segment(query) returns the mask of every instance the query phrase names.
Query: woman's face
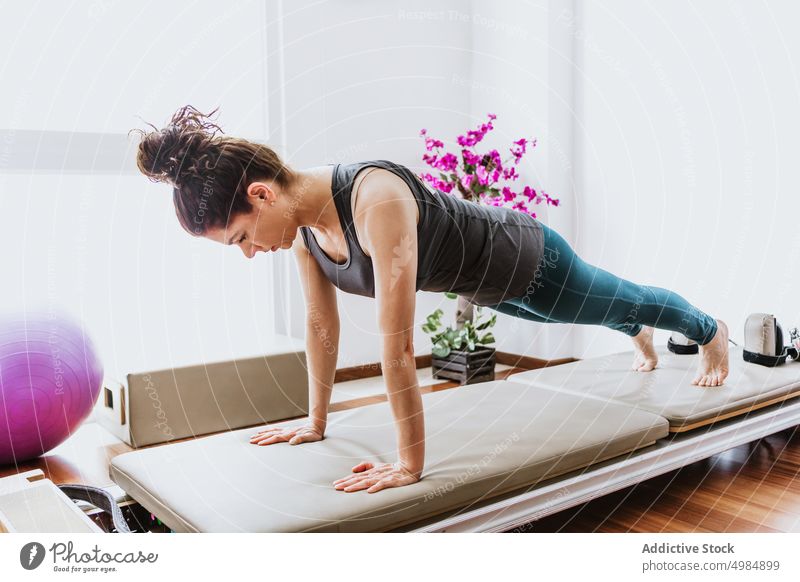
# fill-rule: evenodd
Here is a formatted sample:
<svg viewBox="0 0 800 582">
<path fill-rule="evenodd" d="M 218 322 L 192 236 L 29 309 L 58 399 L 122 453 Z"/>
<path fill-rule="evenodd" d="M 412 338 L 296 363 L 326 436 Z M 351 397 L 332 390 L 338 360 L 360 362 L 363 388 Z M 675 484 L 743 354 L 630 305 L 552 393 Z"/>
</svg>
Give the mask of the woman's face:
<svg viewBox="0 0 800 582">
<path fill-rule="evenodd" d="M 241 213 L 228 222 L 227 228 L 210 229 L 204 236 L 210 239 L 223 244 L 238 245 L 247 258 L 252 258 L 259 252 L 268 252 L 291 248 L 297 233 L 298 226 L 294 219 L 294 214 L 286 205 L 287 196 L 281 196 L 273 190 L 271 184 L 255 182 L 248 187 L 247 198 L 250 203 L 250 212 Z"/>
</svg>

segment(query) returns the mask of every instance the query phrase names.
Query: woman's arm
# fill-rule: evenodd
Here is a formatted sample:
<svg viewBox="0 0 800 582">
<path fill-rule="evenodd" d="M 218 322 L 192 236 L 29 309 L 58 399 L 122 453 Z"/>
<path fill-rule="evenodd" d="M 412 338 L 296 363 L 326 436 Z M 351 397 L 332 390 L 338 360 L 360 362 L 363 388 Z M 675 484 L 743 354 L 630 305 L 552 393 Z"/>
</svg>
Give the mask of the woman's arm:
<svg viewBox="0 0 800 582">
<path fill-rule="evenodd" d="M 326 427 L 328 410 L 332 392 L 338 355 L 340 325 L 335 287 L 327 278 L 298 235 L 293 245 L 296 257 L 306 305 L 306 355 L 309 377 L 309 422 L 323 434 Z"/>
<path fill-rule="evenodd" d="M 369 461 L 352 468 L 358 474 L 335 481 L 336 487 L 352 492 L 363 488 L 373 492 L 383 488 L 405 485 L 419 480 L 424 466 L 425 444 L 423 408 L 417 378 L 413 342 L 415 310 L 417 259 L 417 204 L 405 181 L 385 170 L 384 176 L 374 171 L 362 183 L 357 203 L 362 210 L 356 213 L 355 221 L 361 245 L 371 257 L 373 266 L 378 324 L 382 337 L 382 364 L 389 400 L 396 426 L 398 449 L 398 463 L 374 467 Z"/>
<path fill-rule="evenodd" d="M 281 442 L 293 444 L 318 441 L 324 438 L 338 355 L 339 333 L 339 318 L 334 285 L 324 275 L 319 266 L 310 254 L 298 236 L 293 245 L 298 264 L 301 282 L 307 307 L 306 322 L 306 357 L 309 381 L 309 408 L 308 423 L 299 427 L 289 428 L 280 426 L 268 427 L 251 437 L 250 443 L 261 446 Z"/>
</svg>

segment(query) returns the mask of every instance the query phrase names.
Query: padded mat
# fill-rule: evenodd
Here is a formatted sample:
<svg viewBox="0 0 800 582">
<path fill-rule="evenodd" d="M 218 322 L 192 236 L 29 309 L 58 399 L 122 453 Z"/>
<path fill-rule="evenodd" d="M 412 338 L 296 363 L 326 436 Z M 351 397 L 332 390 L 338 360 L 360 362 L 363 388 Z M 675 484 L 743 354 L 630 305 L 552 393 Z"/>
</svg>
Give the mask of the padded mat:
<svg viewBox="0 0 800 582">
<path fill-rule="evenodd" d="M 700 354 L 686 355 L 673 354 L 664 345 L 656 347 L 659 359 L 656 369 L 649 372 L 638 372 L 631 369 L 634 356 L 633 351 L 620 352 L 606 356 L 581 360 L 562 365 L 512 374 L 506 381 L 549 388 L 559 391 L 628 405 L 660 415 L 669 420 L 671 432 L 680 432 L 708 424 L 714 421 L 745 413 L 755 408 L 800 395 L 800 363 L 789 360 L 782 366 L 770 368 L 743 361 L 741 346 L 731 347 L 729 351 L 729 374 L 722 386 L 704 387 L 691 384 L 700 360 Z"/>
<path fill-rule="evenodd" d="M 350 532 L 384 531 L 433 516 L 469 503 L 532 484 L 644 447 L 667 435 L 668 423 L 663 417 L 635 408 L 507 381 L 493 381 L 423 394 L 426 435 L 426 462 L 420 482 L 373 493 L 335 491 L 331 482 L 348 474 L 359 461 L 392 462 L 396 460 L 395 429 L 390 407 L 386 402 L 329 414 L 325 440 L 293 446 L 285 442 L 261 447 L 248 442 L 258 428 L 239 430 L 184 442 L 149 448 L 119 455 L 111 460 L 110 475 L 127 493 L 176 531 L 226 532 L 299 532 L 303 531 Z M 274 424 L 300 426 L 302 418 Z"/>
</svg>

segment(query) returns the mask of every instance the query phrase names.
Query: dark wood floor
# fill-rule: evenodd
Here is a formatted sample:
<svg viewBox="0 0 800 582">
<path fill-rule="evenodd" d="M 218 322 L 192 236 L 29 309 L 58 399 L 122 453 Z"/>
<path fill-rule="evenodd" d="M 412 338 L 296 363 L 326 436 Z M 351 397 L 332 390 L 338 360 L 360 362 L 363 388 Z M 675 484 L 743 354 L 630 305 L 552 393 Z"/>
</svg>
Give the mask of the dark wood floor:
<svg viewBox="0 0 800 582">
<path fill-rule="evenodd" d="M 521 527 L 511 531 L 528 533 L 581 532 L 637 532 L 641 533 L 708 532 L 725 533 L 800 532 L 800 425 L 771 435 L 603 497 Z"/>
</svg>

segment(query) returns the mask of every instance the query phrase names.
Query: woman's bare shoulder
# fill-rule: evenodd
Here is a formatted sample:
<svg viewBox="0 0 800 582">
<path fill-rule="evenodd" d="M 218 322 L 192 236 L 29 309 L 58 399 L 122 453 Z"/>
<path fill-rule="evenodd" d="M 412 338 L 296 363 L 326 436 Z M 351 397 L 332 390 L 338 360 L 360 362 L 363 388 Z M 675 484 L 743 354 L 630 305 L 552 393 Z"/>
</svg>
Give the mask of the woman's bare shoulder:
<svg viewBox="0 0 800 582">
<path fill-rule="evenodd" d="M 352 208 L 354 218 L 363 213 L 376 204 L 383 204 L 390 201 L 405 200 L 416 204 L 415 196 L 404 179 L 388 169 L 377 167 L 367 167 L 359 171 L 353 184 Z"/>
</svg>

